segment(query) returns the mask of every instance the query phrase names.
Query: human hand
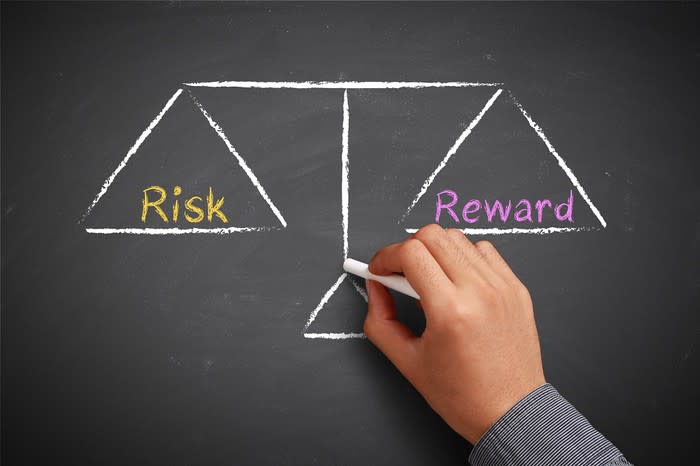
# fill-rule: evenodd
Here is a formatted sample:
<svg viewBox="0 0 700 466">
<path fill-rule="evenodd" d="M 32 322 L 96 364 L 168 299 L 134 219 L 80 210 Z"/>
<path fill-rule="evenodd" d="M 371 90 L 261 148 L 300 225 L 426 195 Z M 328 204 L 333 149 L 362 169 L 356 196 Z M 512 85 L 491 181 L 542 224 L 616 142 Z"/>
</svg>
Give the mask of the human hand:
<svg viewBox="0 0 700 466">
<path fill-rule="evenodd" d="M 532 303 L 528 292 L 491 243 L 482 240 L 473 245 L 460 230 L 443 228 L 438 225 L 427 225 L 403 242 L 390 245 L 379 250 L 369 264 L 369 270 L 376 275 L 403 273 L 419 295 L 426 321 L 425 331 L 419 338 L 396 319 L 396 311 L 389 291 L 377 282 L 368 280 L 367 287 L 369 302 L 364 327 L 365 334 L 388 358 L 419 392 L 436 412 L 458 433 L 473 444 L 509 409 L 531 391 L 545 383 Z"/>
</svg>

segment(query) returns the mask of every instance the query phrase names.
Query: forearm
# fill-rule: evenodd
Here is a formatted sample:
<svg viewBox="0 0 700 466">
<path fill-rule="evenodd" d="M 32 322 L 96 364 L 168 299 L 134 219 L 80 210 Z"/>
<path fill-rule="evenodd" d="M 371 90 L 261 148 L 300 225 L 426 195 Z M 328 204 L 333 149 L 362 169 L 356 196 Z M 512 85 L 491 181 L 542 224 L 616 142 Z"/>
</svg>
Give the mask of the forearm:
<svg viewBox="0 0 700 466">
<path fill-rule="evenodd" d="M 580 413 L 548 383 L 531 392 L 508 411 L 483 435 L 470 454 L 469 459 L 472 466 L 493 466 L 510 465 L 514 466 L 545 465 L 580 466 L 614 466 L 631 465 L 617 448 L 593 427 L 584 416 Z"/>
</svg>

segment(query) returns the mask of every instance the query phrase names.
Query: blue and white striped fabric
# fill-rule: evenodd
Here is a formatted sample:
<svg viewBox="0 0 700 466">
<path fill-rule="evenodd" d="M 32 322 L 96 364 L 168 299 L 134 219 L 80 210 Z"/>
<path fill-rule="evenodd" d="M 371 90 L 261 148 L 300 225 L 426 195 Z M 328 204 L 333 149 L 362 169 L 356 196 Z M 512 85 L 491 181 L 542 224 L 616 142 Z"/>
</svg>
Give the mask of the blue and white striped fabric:
<svg viewBox="0 0 700 466">
<path fill-rule="evenodd" d="M 631 465 L 617 448 L 593 427 L 584 416 L 580 413 L 550 384 L 545 384 L 531 392 L 508 411 L 484 434 L 470 454 L 469 461 L 472 466 L 626 466 Z"/>
</svg>

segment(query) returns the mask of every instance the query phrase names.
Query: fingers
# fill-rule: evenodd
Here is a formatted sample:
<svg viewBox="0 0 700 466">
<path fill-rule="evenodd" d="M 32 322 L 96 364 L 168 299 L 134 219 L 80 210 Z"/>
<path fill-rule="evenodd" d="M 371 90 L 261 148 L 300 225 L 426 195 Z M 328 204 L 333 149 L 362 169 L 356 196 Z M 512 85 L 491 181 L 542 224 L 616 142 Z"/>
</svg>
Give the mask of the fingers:
<svg viewBox="0 0 700 466">
<path fill-rule="evenodd" d="M 489 265 L 492 270 L 506 283 L 512 285 L 521 283 L 515 274 L 491 242 L 482 240 L 478 242 L 474 245 L 484 259 Z"/>
<path fill-rule="evenodd" d="M 406 378 L 411 379 L 415 356 L 415 342 L 417 338 L 408 328 L 396 319 L 396 312 L 392 298 L 384 286 L 372 280 L 367 280 L 366 284 L 368 295 L 368 311 L 364 324 L 364 331 L 369 340 L 382 351 L 385 355 L 398 369 Z"/>
<path fill-rule="evenodd" d="M 410 238 L 402 243 L 396 243 L 383 248 L 378 251 L 369 263 L 369 271 L 378 275 L 386 275 L 392 273 L 402 273 L 417 292 L 426 304 L 437 303 L 454 290 L 454 286 L 430 252 L 422 242 L 414 238 Z"/>
<path fill-rule="evenodd" d="M 465 275 L 470 274 L 467 266 L 469 261 L 467 257 L 469 253 L 478 255 L 477 253 L 465 250 L 465 248 L 455 248 L 455 245 L 448 235 L 445 229 L 435 223 L 421 228 L 415 233 L 414 237 L 423 243 L 443 270 L 446 275 L 453 283 L 457 284 L 465 279 Z"/>
<path fill-rule="evenodd" d="M 460 252 L 461 256 L 462 267 L 464 270 L 471 269 L 477 273 L 480 277 L 492 285 L 500 285 L 504 281 L 499 277 L 497 272 L 493 270 L 489 261 L 487 261 L 483 254 L 464 234 L 461 230 L 451 228 L 446 230 L 446 234 L 451 241 L 454 250 Z M 473 278 L 467 275 L 463 272 L 460 276 L 462 280 L 455 283 L 459 285 L 466 285 L 473 282 Z"/>
</svg>

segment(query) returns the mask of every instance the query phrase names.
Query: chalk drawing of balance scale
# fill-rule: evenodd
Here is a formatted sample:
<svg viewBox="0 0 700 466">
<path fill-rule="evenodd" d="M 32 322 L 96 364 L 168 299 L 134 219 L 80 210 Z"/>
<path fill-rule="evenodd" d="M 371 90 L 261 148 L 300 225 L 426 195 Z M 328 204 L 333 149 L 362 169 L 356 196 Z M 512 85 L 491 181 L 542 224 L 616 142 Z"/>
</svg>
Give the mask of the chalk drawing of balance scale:
<svg viewBox="0 0 700 466">
<path fill-rule="evenodd" d="M 593 203 L 576 177 L 545 135 L 542 129 L 508 90 L 503 87 L 503 83 L 483 82 L 389 82 L 361 81 L 279 82 L 247 81 L 215 81 L 210 82 L 183 83 L 183 87 L 176 91 L 142 133 L 117 167 L 104 182 L 100 190 L 78 222 L 83 222 L 105 194 L 116 177 L 148 137 L 185 89 L 192 88 L 295 89 L 335 89 L 342 93 L 343 101 L 341 167 L 341 206 L 343 249 L 343 262 L 348 256 L 348 233 L 350 172 L 349 153 L 350 108 L 348 100 L 348 90 L 455 88 L 477 87 L 494 88 L 494 92 L 477 115 L 461 133 L 432 173 L 427 178 L 403 215 L 403 221 L 427 191 L 435 179 L 496 101 L 505 92 L 506 96 L 520 112 L 556 161 L 600 223 L 600 227 L 486 228 L 465 228 L 461 230 L 466 234 L 545 234 L 594 230 L 607 227 L 602 215 Z M 278 228 L 274 226 L 239 227 L 220 228 L 85 228 L 86 233 L 95 234 L 177 235 L 184 234 L 226 234 L 244 232 L 266 231 Z M 305 338 L 337 340 L 367 338 L 362 332 L 314 333 L 307 331 L 326 304 L 344 281 L 349 280 L 357 292 L 367 301 L 366 291 L 346 274 L 342 273 L 324 294 L 316 307 L 311 312 L 301 332 Z M 190 98 L 225 145 L 285 229 L 287 225 L 286 220 L 270 198 L 259 180 L 232 144 L 220 126 L 194 96 L 188 92 Z M 406 232 L 413 233 L 417 228 L 405 228 Z"/>
</svg>

